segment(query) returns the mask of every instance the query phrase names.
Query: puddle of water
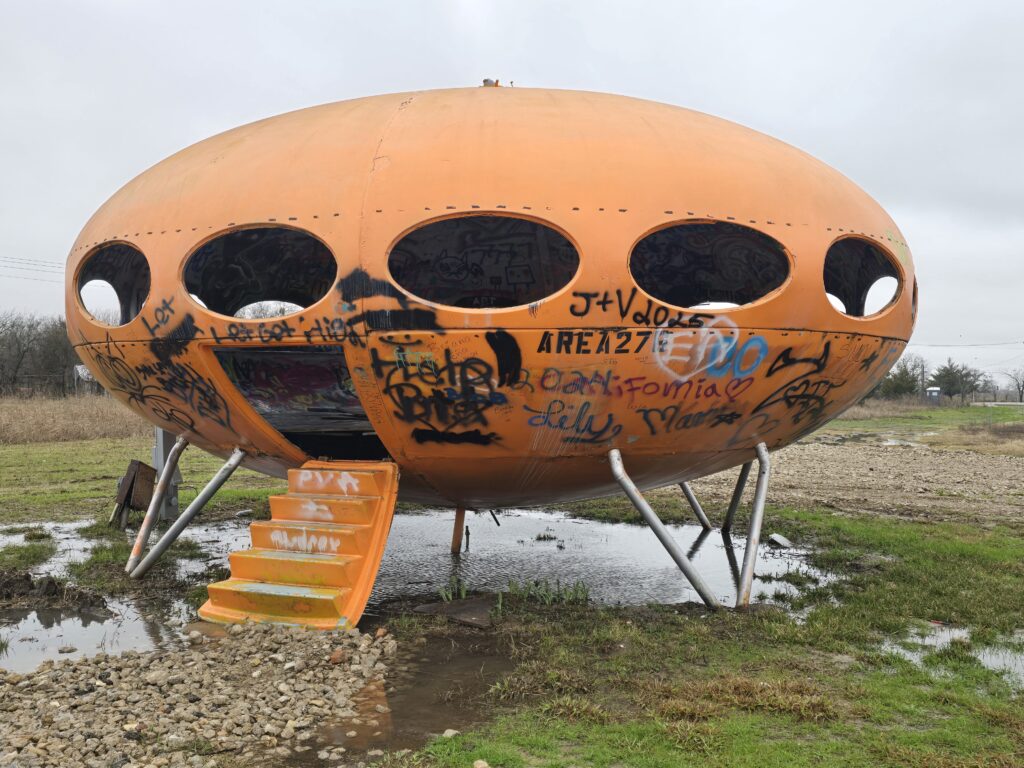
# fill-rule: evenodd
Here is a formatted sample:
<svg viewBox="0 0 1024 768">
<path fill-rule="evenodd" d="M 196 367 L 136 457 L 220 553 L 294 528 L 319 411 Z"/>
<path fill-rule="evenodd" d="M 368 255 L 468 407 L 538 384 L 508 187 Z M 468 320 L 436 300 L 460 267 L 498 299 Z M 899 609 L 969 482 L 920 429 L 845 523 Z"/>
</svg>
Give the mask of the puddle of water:
<svg viewBox="0 0 1024 768">
<path fill-rule="evenodd" d="M 379 576 L 370 599 L 369 610 L 375 613 L 382 604 L 399 597 L 435 597 L 457 577 L 472 591 L 504 591 L 511 581 L 524 582 L 538 580 L 570 586 L 578 580 L 587 585 L 591 600 L 605 604 L 675 603 L 701 600 L 647 526 L 581 520 L 554 513 L 526 510 L 511 510 L 499 515 L 500 527 L 496 527 L 489 514 L 469 515 L 469 550 L 453 558 L 449 553 L 453 516 L 448 510 L 395 516 Z M 729 548 L 718 531 L 706 532 L 698 525 L 669 525 L 670 532 L 706 580 L 711 590 L 726 606 L 734 603 L 745 538 L 733 537 Z M 796 593 L 796 588 L 777 579 L 794 572 L 824 583 L 828 576 L 807 565 L 805 549 L 776 549 L 761 543 L 756 564 L 753 596 L 768 600 L 774 592 Z"/>
<path fill-rule="evenodd" d="M 46 660 L 75 659 L 102 653 L 118 654 L 126 650 L 146 651 L 183 644 L 179 627 L 188 618 L 188 607 L 178 601 L 168 606 L 150 606 L 124 601 L 108 600 L 107 608 L 63 609 L 46 608 L 34 609 L 9 609 L 0 611 L 0 634 L 8 643 L 8 651 L 0 657 L 0 667 L 19 673 L 32 671 Z M 62 649 L 74 648 L 72 652 L 60 653 Z"/>
<path fill-rule="evenodd" d="M 955 641 L 970 641 L 970 630 L 966 628 L 939 624 L 930 624 L 924 627 L 917 627 L 906 640 L 899 642 L 888 640 L 883 643 L 883 650 L 893 653 L 918 665 L 923 664 L 924 657 L 930 652 L 944 649 Z M 1024 688 L 1024 629 L 1006 640 L 1007 645 L 986 646 L 972 649 L 972 654 L 987 669 L 1001 673 L 1015 686 Z"/>
<path fill-rule="evenodd" d="M 419 747 L 433 734 L 439 734 L 450 728 L 463 729 L 478 722 L 483 708 L 478 705 L 478 699 L 501 675 L 512 670 L 514 663 L 496 648 L 493 638 L 428 638 L 424 645 L 401 647 L 389 665 L 390 671 L 385 684 L 371 683 L 353 698 L 357 716 L 323 724 L 317 731 L 315 748 L 305 753 L 294 755 L 288 765 L 323 764 L 317 756 L 318 751 L 342 747 L 355 754 L 375 749 L 390 750 L 413 749 Z"/>
<path fill-rule="evenodd" d="M 0 610 L 0 636 L 7 644 L 7 651 L 0 654 L 0 668 L 18 672 L 30 672 L 46 660 L 73 659 L 100 653 L 120 653 L 127 650 L 143 652 L 182 645 L 188 630 L 185 624 L 195 618 L 192 609 L 181 599 L 154 598 L 150 599 L 107 599 L 107 608 L 31 608 Z M 228 552 L 247 547 L 249 542 L 247 521 L 222 521 L 191 526 L 183 537 L 198 540 L 205 554 L 203 558 L 178 561 L 178 577 L 194 580 L 217 566 L 226 567 Z M 80 529 L 90 523 L 86 522 L 42 524 L 57 544 L 57 552 L 49 561 L 30 570 L 33 576 L 51 575 L 57 578 L 67 578 L 69 564 L 86 559 L 96 542 L 81 536 Z M 5 534 L 0 530 L 0 547 L 10 543 L 22 543 L 24 537 L 19 534 Z M 73 652 L 61 653 L 60 648 L 75 648 Z"/>
<path fill-rule="evenodd" d="M 500 527 L 486 514 L 469 516 L 469 550 L 454 558 L 449 552 L 453 512 L 436 511 L 396 516 L 366 615 L 378 615 L 383 604 L 401 597 L 435 597 L 457 577 L 472 591 L 504 591 L 510 582 L 546 581 L 569 586 L 580 580 L 588 587 L 592 601 L 607 604 L 673 603 L 700 600 L 648 527 L 573 519 L 563 514 L 514 509 L 499 515 Z M 21 672 L 32 670 L 46 659 L 74 658 L 101 652 L 146 651 L 180 644 L 193 611 L 182 601 L 165 599 L 108 601 L 109 610 L 36 610 L 0 612 L 0 635 L 9 645 L 0 667 Z M 719 531 L 705 532 L 697 525 L 674 525 L 668 527 L 724 605 L 732 605 L 745 541 L 737 536 L 728 548 Z M 201 583 L 213 569 L 226 567 L 228 553 L 249 547 L 249 519 L 192 524 L 183 536 L 199 542 L 204 557 L 178 561 L 179 577 Z M 828 577 L 806 565 L 804 550 L 775 549 L 763 544 L 759 550 L 753 594 L 763 600 L 778 592 L 793 594 L 797 588 L 776 579 L 794 573 L 824 582 Z M 52 560 L 33 569 L 33 575 L 66 576 L 68 564 L 85 559 L 94 544 L 80 535 L 81 523 L 44 524 L 59 546 Z M 18 542 L 22 537 L 0 533 L 0 544 Z M 60 647 L 76 647 L 74 654 L 59 654 Z"/>
</svg>

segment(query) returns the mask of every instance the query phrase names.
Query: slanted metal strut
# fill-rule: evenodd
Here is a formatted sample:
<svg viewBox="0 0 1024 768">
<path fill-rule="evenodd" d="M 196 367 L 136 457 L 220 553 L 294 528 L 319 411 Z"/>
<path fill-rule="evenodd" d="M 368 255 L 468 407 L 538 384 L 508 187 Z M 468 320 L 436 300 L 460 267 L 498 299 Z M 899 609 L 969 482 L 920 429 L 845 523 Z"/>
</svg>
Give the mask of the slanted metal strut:
<svg viewBox="0 0 1024 768">
<path fill-rule="evenodd" d="M 164 500 L 176 474 L 178 462 L 183 452 L 188 445 L 188 440 L 182 436 L 177 439 L 167 455 L 166 460 L 160 472 L 159 479 L 148 508 L 139 530 L 136 540 L 126 566 L 125 572 L 131 574 L 141 559 L 148 542 L 153 527 L 164 509 Z"/>
<path fill-rule="evenodd" d="M 614 477 L 675 562 L 708 607 L 716 609 L 721 607 L 718 601 L 686 555 L 680 548 L 636 486 L 626 473 L 619 449 L 612 449 L 609 453 L 609 459 Z"/>
<path fill-rule="evenodd" d="M 712 529 L 712 525 L 699 502 L 688 483 L 685 481 L 679 484 L 696 517 L 706 531 Z"/>
<path fill-rule="evenodd" d="M 240 448 L 236 448 L 226 462 L 197 496 L 188 507 L 177 519 L 134 570 L 129 574 L 132 579 L 142 578 L 161 556 L 173 543 L 192 519 L 202 510 L 205 505 L 227 480 L 243 460 L 245 454 Z"/>
<path fill-rule="evenodd" d="M 749 606 L 757 552 L 763 519 L 764 509 L 770 472 L 770 457 L 763 441 L 755 447 L 759 468 L 755 489 L 755 493 L 752 506 L 742 569 L 739 581 L 736 608 L 744 608 Z"/>
<path fill-rule="evenodd" d="M 742 465 L 726 516 L 721 529 L 723 534 L 730 534 L 735 514 L 742 500 L 742 496 L 748 479 L 753 461 L 749 461 Z"/>
</svg>

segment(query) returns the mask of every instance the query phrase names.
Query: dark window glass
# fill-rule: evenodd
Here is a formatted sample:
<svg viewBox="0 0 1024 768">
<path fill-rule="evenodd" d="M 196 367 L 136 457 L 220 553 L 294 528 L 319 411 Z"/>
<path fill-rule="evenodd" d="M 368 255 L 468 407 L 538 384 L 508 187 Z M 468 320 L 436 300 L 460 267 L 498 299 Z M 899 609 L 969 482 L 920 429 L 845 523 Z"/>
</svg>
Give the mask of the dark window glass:
<svg viewBox="0 0 1024 768">
<path fill-rule="evenodd" d="M 695 222 L 669 227 L 650 234 L 637 244 L 630 257 L 630 270 L 639 287 L 656 299 L 680 307 L 710 307 L 738 306 L 755 301 L 781 286 L 789 274 L 789 260 L 782 246 L 769 236 L 747 227 L 725 222 Z"/>
<path fill-rule="evenodd" d="M 532 221 L 510 217 L 481 215 L 448 219 L 427 224 L 403 237 L 389 253 L 388 268 L 395 281 L 409 293 L 432 302 L 463 308 L 499 308 L 523 305 L 548 297 L 567 285 L 579 267 L 579 256 L 573 245 L 557 231 Z"/>
<path fill-rule="evenodd" d="M 311 305 L 328 293 L 337 277 L 336 261 L 327 246 L 309 234 L 293 229 L 274 227 L 255 227 L 231 232 L 215 238 L 198 249 L 188 260 L 184 275 L 186 290 L 212 311 L 229 316 L 246 316 L 242 311 L 254 305 L 274 307 L 281 314 Z M 259 317 L 268 316 L 264 311 Z"/>
<path fill-rule="evenodd" d="M 79 273 L 78 282 L 79 297 L 87 311 L 100 321 L 118 325 L 126 324 L 138 315 L 149 293 L 151 277 L 148 263 L 141 251 L 127 244 L 114 243 L 100 247 L 87 256 Z"/>
</svg>

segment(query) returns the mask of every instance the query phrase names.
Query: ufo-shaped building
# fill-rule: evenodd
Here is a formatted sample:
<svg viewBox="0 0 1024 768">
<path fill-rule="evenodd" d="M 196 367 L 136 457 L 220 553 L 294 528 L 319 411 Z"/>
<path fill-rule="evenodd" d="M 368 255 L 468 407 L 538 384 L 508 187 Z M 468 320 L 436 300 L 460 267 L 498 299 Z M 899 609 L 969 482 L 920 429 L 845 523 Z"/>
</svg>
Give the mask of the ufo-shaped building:
<svg viewBox="0 0 1024 768">
<path fill-rule="evenodd" d="M 272 499 L 273 520 L 253 523 L 253 549 L 232 556 L 232 580 L 212 587 L 203 615 L 216 620 L 266 619 L 330 626 L 357 621 L 372 585 L 397 498 L 466 509 L 552 504 L 621 492 L 623 477 L 638 492 L 741 465 L 808 434 L 866 395 L 900 356 L 912 331 L 918 295 L 911 255 L 896 225 L 877 203 L 840 173 L 791 146 L 727 121 L 673 106 L 594 92 L 486 87 L 384 95 L 304 109 L 227 131 L 173 155 L 126 184 L 92 217 L 70 251 L 67 274 L 67 328 L 81 358 L 114 398 L 194 446 L 249 468 L 290 479 L 290 493 Z M 118 297 L 120 318 L 99 319 L 82 302 L 82 289 L 94 280 L 108 282 Z"/>
</svg>

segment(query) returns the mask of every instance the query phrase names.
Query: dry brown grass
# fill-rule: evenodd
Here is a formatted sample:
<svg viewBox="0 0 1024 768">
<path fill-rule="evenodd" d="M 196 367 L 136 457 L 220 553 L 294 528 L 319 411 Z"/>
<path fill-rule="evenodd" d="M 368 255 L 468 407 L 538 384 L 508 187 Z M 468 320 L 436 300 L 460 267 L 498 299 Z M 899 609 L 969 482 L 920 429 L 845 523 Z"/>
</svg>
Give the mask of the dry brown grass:
<svg viewBox="0 0 1024 768">
<path fill-rule="evenodd" d="M 878 398 L 871 398 L 851 407 L 839 416 L 837 420 L 848 420 L 859 421 L 877 419 L 896 418 L 910 416 L 922 411 L 934 408 L 916 398 L 889 400 Z"/>
<path fill-rule="evenodd" d="M 97 438 L 124 438 L 150 435 L 152 426 L 112 398 L 105 396 L 83 396 L 66 398 L 0 398 L 0 444 L 18 444 L 83 440 Z"/>
</svg>

